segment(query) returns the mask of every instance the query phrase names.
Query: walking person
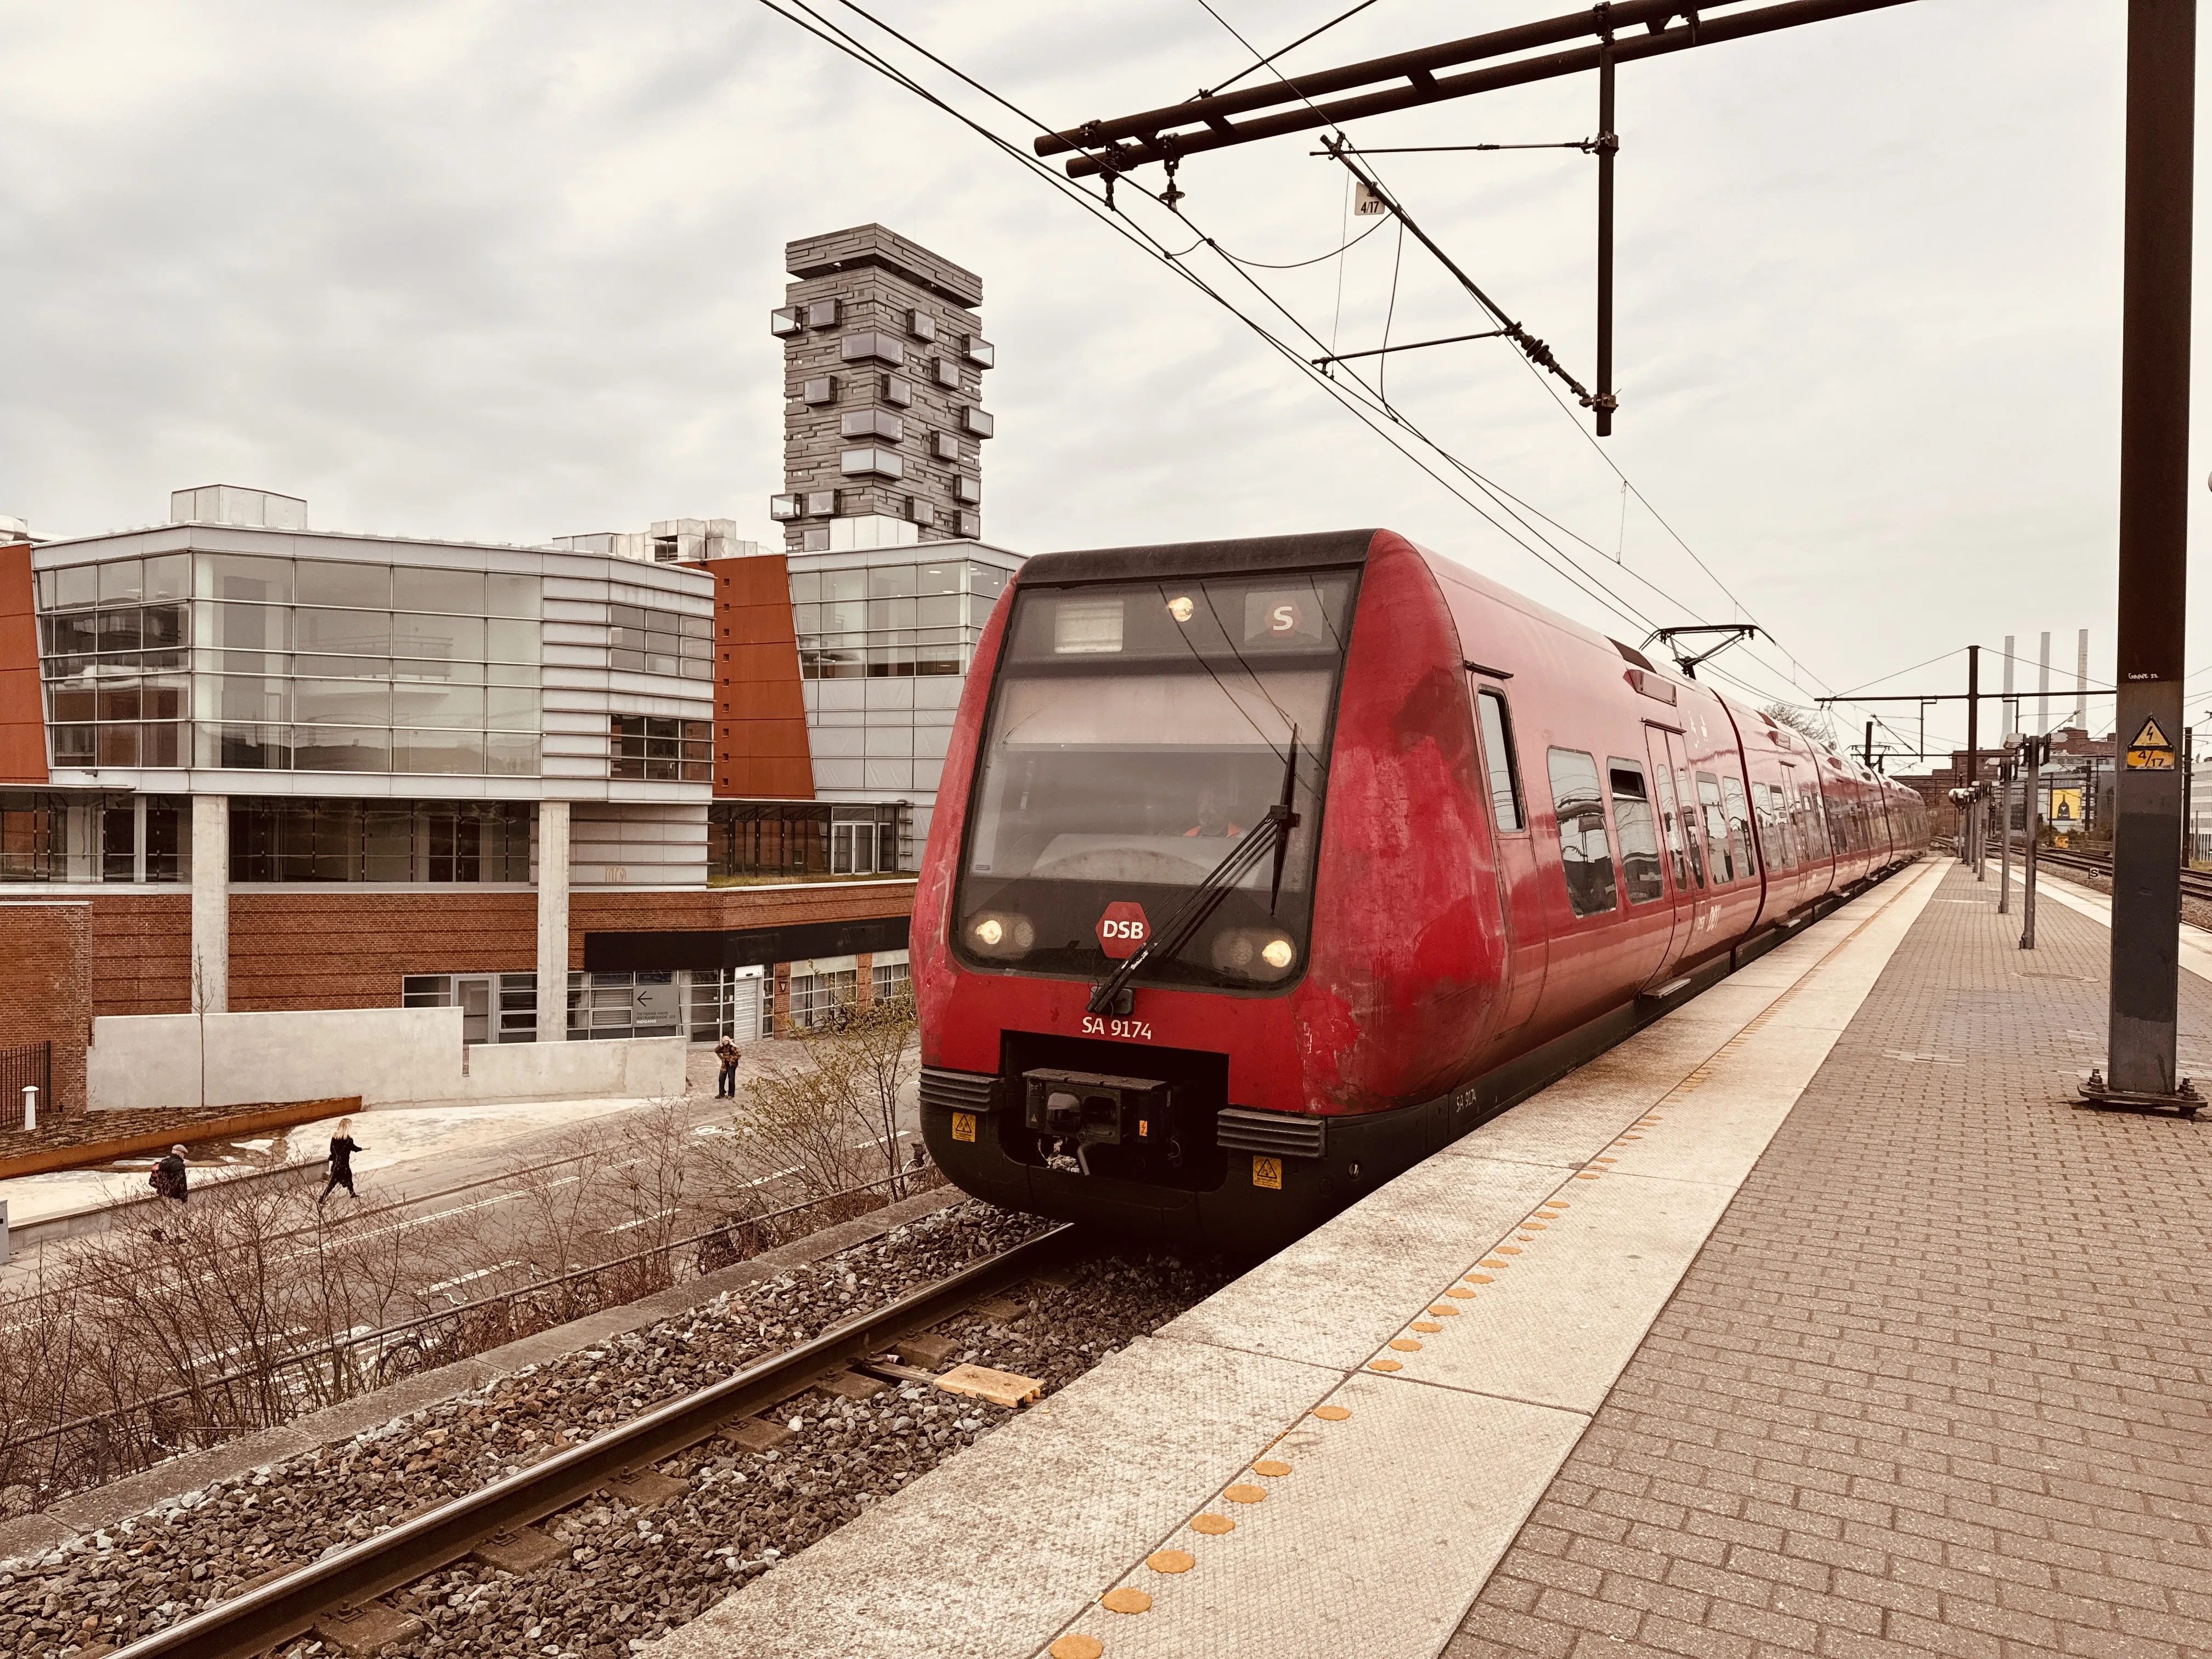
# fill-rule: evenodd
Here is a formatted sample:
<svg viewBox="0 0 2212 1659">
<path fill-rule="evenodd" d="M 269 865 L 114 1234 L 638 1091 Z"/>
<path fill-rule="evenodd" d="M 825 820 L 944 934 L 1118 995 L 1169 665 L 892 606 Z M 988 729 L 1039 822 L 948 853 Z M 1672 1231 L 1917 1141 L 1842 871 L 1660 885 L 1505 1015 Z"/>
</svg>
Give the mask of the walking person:
<svg viewBox="0 0 2212 1659">
<path fill-rule="evenodd" d="M 725 1035 L 717 1044 L 714 1053 L 720 1065 L 716 1098 L 734 1098 L 737 1073 L 740 1058 L 740 1049 L 731 1036 Z"/>
<path fill-rule="evenodd" d="M 185 1145 L 173 1145 L 168 1153 L 157 1162 L 149 1176 L 149 1185 L 157 1196 L 174 1200 L 181 1206 L 188 1202 L 188 1171 Z"/>
<path fill-rule="evenodd" d="M 330 1142 L 327 1182 L 318 1200 L 319 1206 L 337 1187 L 343 1185 L 351 1197 L 357 1198 L 350 1162 L 353 1153 L 367 1150 L 350 1138 L 350 1118 L 340 1119 Z"/>
</svg>

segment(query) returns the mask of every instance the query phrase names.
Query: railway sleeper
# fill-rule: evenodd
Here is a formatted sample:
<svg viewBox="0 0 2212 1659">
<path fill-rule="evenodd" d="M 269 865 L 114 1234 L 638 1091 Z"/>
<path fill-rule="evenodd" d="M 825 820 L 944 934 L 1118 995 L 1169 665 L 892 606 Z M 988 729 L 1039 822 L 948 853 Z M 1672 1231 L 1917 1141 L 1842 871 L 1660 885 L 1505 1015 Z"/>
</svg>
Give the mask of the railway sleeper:
<svg viewBox="0 0 2212 1659">
<path fill-rule="evenodd" d="M 365 1659 L 419 1637 L 426 1628 L 422 1619 L 380 1600 L 328 1611 L 319 1617 L 312 1627 L 312 1635 L 356 1659 Z"/>
</svg>

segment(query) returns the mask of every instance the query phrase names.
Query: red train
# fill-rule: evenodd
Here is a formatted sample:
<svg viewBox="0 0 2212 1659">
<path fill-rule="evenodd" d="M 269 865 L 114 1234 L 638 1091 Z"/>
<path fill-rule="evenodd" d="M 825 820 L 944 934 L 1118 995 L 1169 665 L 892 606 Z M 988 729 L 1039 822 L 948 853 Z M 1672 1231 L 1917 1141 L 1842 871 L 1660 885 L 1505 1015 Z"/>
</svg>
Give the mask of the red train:
<svg viewBox="0 0 2212 1659">
<path fill-rule="evenodd" d="M 1928 819 L 1916 793 L 1387 530 L 1040 555 L 1008 586 L 979 646 L 951 744 L 915 903 L 911 956 L 923 1031 L 923 1132 L 937 1163 L 969 1193 L 1031 1212 L 1237 1244 L 1279 1243 L 1303 1231 L 1775 943 L 1928 844 Z"/>
</svg>

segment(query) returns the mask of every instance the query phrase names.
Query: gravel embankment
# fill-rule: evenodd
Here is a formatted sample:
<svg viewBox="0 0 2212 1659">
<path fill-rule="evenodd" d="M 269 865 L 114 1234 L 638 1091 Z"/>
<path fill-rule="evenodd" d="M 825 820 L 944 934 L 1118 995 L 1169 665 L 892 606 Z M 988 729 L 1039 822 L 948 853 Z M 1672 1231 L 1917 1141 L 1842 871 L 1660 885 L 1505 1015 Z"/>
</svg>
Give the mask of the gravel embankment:
<svg viewBox="0 0 2212 1659">
<path fill-rule="evenodd" d="M 486 1389 L 205 1491 L 41 1559 L 0 1564 L 0 1651 L 63 1659 L 75 1649 L 147 1635 L 276 1570 L 296 1565 L 687 1391 L 1028 1236 L 1042 1223 L 969 1201 L 926 1218 L 854 1250 L 720 1298 L 658 1325 L 507 1377 Z M 392 1597 L 423 1620 L 423 1634 L 389 1654 L 447 1656 L 532 1655 L 614 1659 L 689 1619 L 988 1431 L 1005 1413 L 912 1386 L 856 1402 L 812 1393 L 778 1413 L 802 1425 L 778 1449 L 755 1455 L 710 1441 L 659 1466 L 689 1489 L 649 1511 L 592 1499 L 541 1522 L 570 1547 L 568 1555 L 520 1577 L 464 1561 Z M 1001 1325 L 972 1314 L 944 1328 L 968 1339 L 965 1358 L 1044 1379 L 1048 1393 L 1224 1283 L 1231 1270 L 1211 1262 L 1112 1256 L 1078 1263 L 1066 1289 L 1030 1288 L 1028 1310 Z M 282 1650 L 296 1659 L 326 1650 L 305 1638 Z"/>
</svg>

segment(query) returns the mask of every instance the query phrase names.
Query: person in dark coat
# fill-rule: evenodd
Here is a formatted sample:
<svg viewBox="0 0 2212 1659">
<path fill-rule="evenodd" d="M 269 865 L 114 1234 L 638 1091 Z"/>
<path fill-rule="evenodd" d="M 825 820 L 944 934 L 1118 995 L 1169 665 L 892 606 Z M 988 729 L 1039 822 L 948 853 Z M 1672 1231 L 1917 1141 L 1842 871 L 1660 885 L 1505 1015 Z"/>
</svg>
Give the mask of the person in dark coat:
<svg viewBox="0 0 2212 1659">
<path fill-rule="evenodd" d="M 717 1098 L 734 1098 L 737 1073 L 740 1057 L 740 1050 L 731 1036 L 724 1036 L 716 1046 L 714 1053 L 720 1066 L 717 1091 Z"/>
<path fill-rule="evenodd" d="M 353 1153 L 367 1150 L 351 1139 L 350 1118 L 340 1120 L 330 1143 L 327 1182 L 318 1200 L 320 1205 L 337 1186 L 343 1185 L 351 1197 L 357 1198 L 350 1162 Z"/>
<path fill-rule="evenodd" d="M 188 1201 L 188 1168 L 185 1159 L 185 1147 L 180 1144 L 173 1146 L 168 1153 L 157 1162 L 149 1176 L 149 1184 L 156 1195 L 175 1200 L 181 1205 Z"/>
</svg>

